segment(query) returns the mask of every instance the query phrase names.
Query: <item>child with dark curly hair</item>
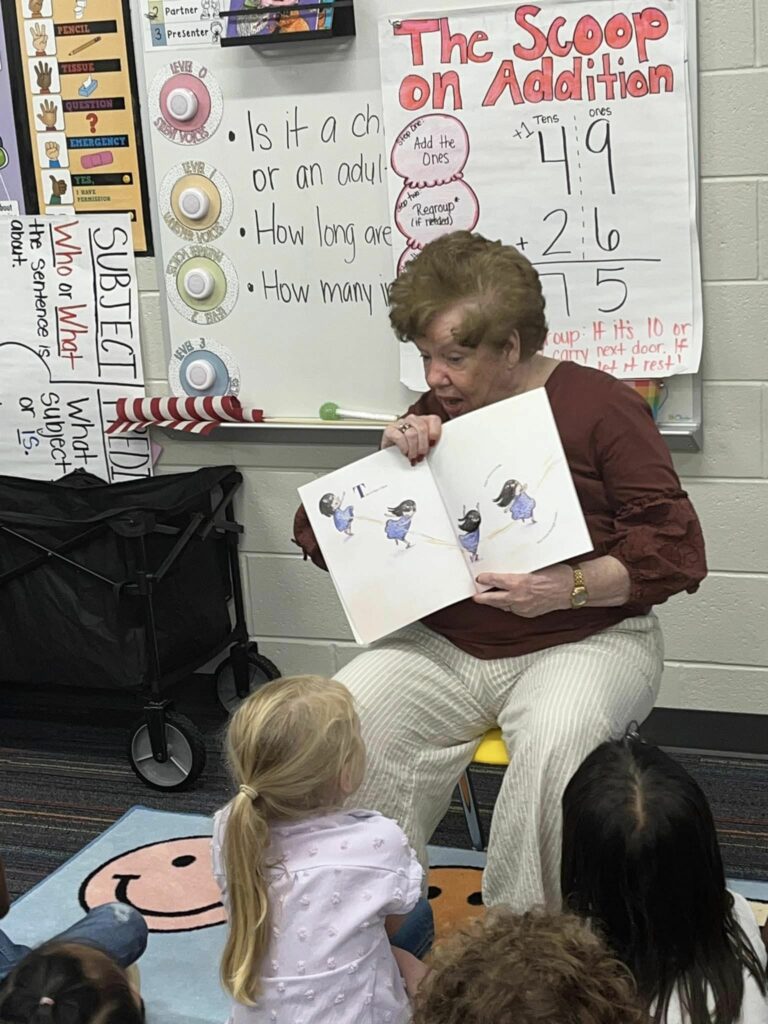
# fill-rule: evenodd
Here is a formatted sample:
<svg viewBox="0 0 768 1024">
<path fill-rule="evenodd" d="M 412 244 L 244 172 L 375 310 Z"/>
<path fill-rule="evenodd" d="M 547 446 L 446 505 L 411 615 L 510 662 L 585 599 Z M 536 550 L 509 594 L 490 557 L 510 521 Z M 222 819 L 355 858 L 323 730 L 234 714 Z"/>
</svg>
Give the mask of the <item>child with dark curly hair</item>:
<svg viewBox="0 0 768 1024">
<path fill-rule="evenodd" d="M 643 1024 L 646 1018 L 639 1007 L 632 978 L 626 968 L 608 952 L 601 940 L 576 916 L 531 911 L 521 915 L 499 906 L 471 923 L 435 949 L 433 970 L 424 977 L 416 992 L 413 1024 L 540 1024 Z"/>
</svg>

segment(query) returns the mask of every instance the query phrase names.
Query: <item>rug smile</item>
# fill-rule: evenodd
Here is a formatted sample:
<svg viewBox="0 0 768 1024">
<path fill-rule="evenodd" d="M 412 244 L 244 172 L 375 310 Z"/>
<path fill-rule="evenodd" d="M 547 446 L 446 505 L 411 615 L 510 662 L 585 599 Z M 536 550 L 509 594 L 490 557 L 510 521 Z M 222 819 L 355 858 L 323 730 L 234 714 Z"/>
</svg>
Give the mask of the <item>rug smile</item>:
<svg viewBox="0 0 768 1024">
<path fill-rule="evenodd" d="M 113 875 L 118 882 L 115 891 L 117 901 L 127 904 L 145 916 L 174 918 L 179 917 L 189 917 L 205 913 L 223 906 L 220 901 L 200 908 L 175 911 L 164 911 L 144 908 L 138 905 L 128 898 L 128 886 L 131 881 L 140 879 L 141 875 Z"/>
</svg>

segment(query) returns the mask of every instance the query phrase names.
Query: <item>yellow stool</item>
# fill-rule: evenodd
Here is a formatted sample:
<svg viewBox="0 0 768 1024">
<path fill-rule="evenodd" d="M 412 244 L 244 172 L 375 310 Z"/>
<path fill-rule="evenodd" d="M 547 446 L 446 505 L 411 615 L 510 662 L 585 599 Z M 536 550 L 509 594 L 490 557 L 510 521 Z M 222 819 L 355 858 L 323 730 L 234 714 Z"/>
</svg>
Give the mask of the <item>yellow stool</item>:
<svg viewBox="0 0 768 1024">
<path fill-rule="evenodd" d="M 466 823 L 473 849 L 480 851 L 484 850 L 486 846 L 483 830 L 477 807 L 469 769 L 468 767 L 459 780 L 458 787 Z M 509 762 L 508 753 L 499 728 L 495 728 L 487 732 L 480 742 L 473 757 L 472 764 L 499 765 L 506 766 Z"/>
</svg>

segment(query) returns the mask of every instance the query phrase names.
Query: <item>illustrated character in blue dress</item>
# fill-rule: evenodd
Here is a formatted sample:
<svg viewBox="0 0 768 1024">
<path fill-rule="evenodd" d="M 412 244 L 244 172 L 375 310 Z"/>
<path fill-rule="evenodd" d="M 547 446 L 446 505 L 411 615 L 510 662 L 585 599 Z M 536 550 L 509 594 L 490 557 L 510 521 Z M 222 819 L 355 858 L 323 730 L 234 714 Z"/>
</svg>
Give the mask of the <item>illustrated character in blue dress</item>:
<svg viewBox="0 0 768 1024">
<path fill-rule="evenodd" d="M 413 547 L 412 542 L 408 540 L 407 535 L 410 529 L 416 509 L 416 502 L 411 499 L 405 499 L 396 506 L 387 509 L 388 514 L 393 517 L 387 520 L 385 524 L 385 532 L 387 537 L 394 540 L 397 547 L 403 542 L 406 548 Z"/>
<path fill-rule="evenodd" d="M 352 524 L 354 517 L 354 508 L 351 504 L 345 508 L 341 507 L 345 495 L 338 497 L 332 493 L 327 493 L 319 500 L 319 510 L 322 515 L 333 519 L 334 525 L 338 532 L 352 536 Z"/>
<path fill-rule="evenodd" d="M 464 532 L 459 537 L 459 541 L 461 545 L 470 555 L 470 561 L 475 562 L 479 559 L 478 549 L 480 537 L 480 527 L 482 518 L 478 508 L 468 510 L 468 512 L 463 510 L 462 517 L 458 522 L 459 529 Z"/>
<path fill-rule="evenodd" d="M 494 500 L 497 505 L 509 512 L 513 521 L 518 521 L 535 523 L 534 512 L 537 502 L 527 494 L 527 484 L 522 484 L 514 478 L 506 481 L 498 497 Z"/>
</svg>

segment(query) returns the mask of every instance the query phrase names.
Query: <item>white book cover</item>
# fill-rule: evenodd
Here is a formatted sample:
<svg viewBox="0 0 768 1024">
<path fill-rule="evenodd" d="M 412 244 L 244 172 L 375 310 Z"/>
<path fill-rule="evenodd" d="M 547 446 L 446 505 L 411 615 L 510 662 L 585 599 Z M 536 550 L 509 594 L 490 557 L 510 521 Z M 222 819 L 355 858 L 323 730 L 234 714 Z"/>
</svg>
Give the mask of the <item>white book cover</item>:
<svg viewBox="0 0 768 1024">
<path fill-rule="evenodd" d="M 413 467 L 395 447 L 380 451 L 298 489 L 301 498 L 357 641 L 369 643 L 431 613 L 487 589 L 474 582 L 479 572 L 527 573 L 591 551 L 592 545 L 545 390 L 541 388 L 486 407 L 444 424 L 441 439 L 423 462 Z"/>
</svg>

